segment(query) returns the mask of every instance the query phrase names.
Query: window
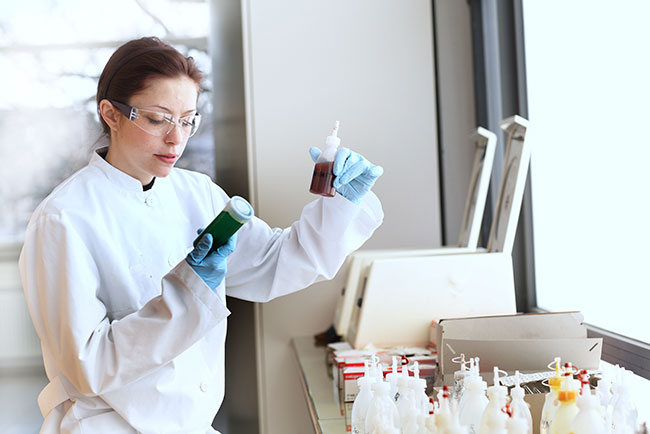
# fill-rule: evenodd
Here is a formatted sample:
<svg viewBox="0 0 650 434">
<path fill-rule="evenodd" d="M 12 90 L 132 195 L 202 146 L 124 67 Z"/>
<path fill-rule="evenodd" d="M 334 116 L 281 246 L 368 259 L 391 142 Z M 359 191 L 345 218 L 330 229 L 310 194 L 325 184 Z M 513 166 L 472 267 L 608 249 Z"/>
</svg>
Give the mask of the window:
<svg viewBox="0 0 650 434">
<path fill-rule="evenodd" d="M 125 41 L 145 35 L 157 36 L 171 43 L 184 54 L 193 56 L 206 75 L 205 90 L 199 100 L 199 111 L 203 116 L 201 128 L 192 139 L 178 166 L 189 167 L 207 174 L 214 174 L 214 167 L 210 95 L 211 63 L 208 54 L 209 14 L 207 0 L 117 0 L 109 2 L 89 2 L 81 0 L 36 0 L 29 2 L 3 2 L 0 9 L 0 140 L 0 196 L 3 211 L 0 215 L 0 244 L 21 241 L 28 218 L 36 206 L 57 184 L 87 163 L 92 150 L 105 145 L 101 137 L 95 102 L 96 84 L 102 69 L 112 52 Z"/>
<path fill-rule="evenodd" d="M 581 309 L 589 323 L 650 344 L 650 326 L 641 326 L 640 320 L 645 317 L 650 299 L 650 278 L 647 273 L 650 241 L 650 170 L 650 139 L 643 127 L 648 124 L 650 92 L 648 81 L 650 62 L 643 53 L 650 38 L 650 31 L 642 17 L 650 15 L 650 4 L 642 2 L 627 2 L 627 7 L 617 3 L 568 2 L 543 3 L 526 1 L 524 7 L 527 89 L 529 117 L 532 121 L 529 137 L 534 150 L 531 165 L 531 177 L 537 301 L 539 307 L 550 310 Z"/>
<path fill-rule="evenodd" d="M 583 311 L 586 322 L 598 328 L 595 332 L 605 337 L 602 359 L 621 364 L 641 376 L 650 378 L 650 327 L 646 318 L 650 295 L 650 279 L 647 272 L 649 259 L 650 227 L 649 175 L 650 141 L 644 129 L 650 115 L 648 107 L 650 62 L 645 54 L 650 32 L 644 20 L 650 13 L 650 3 L 629 0 L 621 2 L 561 1 L 541 2 L 523 0 L 523 19 L 527 106 L 530 125 L 526 139 L 532 142 L 531 187 L 536 302 L 539 309 L 554 311 L 577 310 Z M 645 398 L 650 390 L 650 382 L 638 378 L 632 387 L 641 420 L 646 420 L 650 414 L 650 405 Z"/>
</svg>

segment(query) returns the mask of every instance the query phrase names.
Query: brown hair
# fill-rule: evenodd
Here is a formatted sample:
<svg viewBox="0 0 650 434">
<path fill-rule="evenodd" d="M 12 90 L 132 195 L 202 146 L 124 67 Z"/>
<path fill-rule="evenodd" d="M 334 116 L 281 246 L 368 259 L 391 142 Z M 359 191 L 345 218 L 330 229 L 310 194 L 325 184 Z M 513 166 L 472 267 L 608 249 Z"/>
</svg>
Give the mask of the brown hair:
<svg viewBox="0 0 650 434">
<path fill-rule="evenodd" d="M 99 103 L 104 99 L 111 99 L 119 102 L 128 103 L 131 96 L 145 88 L 149 79 L 156 77 L 164 77 L 175 78 L 181 76 L 186 76 L 193 80 L 199 89 L 203 75 L 192 57 L 185 57 L 172 46 L 155 37 L 145 37 L 140 39 L 129 41 L 118 48 L 109 59 L 98 81 L 97 96 L 97 108 L 99 113 Z M 110 129 L 100 114 L 99 118 L 105 134 L 110 134 Z"/>
</svg>

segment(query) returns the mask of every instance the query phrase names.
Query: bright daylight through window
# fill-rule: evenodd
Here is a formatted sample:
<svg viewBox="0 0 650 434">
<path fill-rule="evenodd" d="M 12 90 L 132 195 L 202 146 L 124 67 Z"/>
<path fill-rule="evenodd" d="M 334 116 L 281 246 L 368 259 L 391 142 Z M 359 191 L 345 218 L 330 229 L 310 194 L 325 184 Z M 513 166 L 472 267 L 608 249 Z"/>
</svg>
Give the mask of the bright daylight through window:
<svg viewBox="0 0 650 434">
<path fill-rule="evenodd" d="M 648 125 L 650 92 L 648 84 L 650 61 L 646 54 L 650 31 L 645 18 L 650 15 L 650 3 L 637 1 L 619 3 L 565 2 L 557 0 L 552 2 L 524 1 L 524 21 L 528 104 L 531 123 L 528 139 L 534 142 L 531 171 L 537 302 L 539 307 L 554 311 L 582 309 L 586 322 L 644 342 L 650 342 L 650 327 L 644 326 L 650 295 L 650 280 L 647 273 L 650 241 L 650 206 L 647 198 L 650 185 L 650 137 L 644 129 Z"/>
<path fill-rule="evenodd" d="M 36 206 L 56 185 L 87 163 L 92 150 L 104 145 L 97 116 L 95 99 L 97 79 L 108 58 L 117 47 L 128 40 L 145 35 L 157 36 L 171 43 L 184 54 L 192 56 L 206 75 L 203 93 L 199 100 L 198 109 L 202 116 L 201 126 L 177 166 L 191 168 L 207 174 L 214 174 L 214 159 L 209 157 L 213 148 L 210 93 L 211 63 L 208 54 L 209 14 L 207 0 L 115 0 L 108 2 L 89 2 L 81 0 L 36 0 L 27 2 L 2 2 L 0 9 L 0 153 L 0 199 L 4 205 L 0 217 L 0 244 L 20 241 L 29 217 Z"/>
<path fill-rule="evenodd" d="M 647 320 L 647 307 L 650 302 L 650 280 L 648 276 L 650 236 L 650 206 L 647 198 L 650 185 L 650 137 L 645 130 L 650 114 L 648 107 L 650 60 L 646 54 L 650 33 L 646 20 L 650 13 L 650 3 L 634 0 L 618 2 L 567 1 L 556 0 L 543 2 L 523 0 L 523 16 L 528 112 L 531 123 L 527 136 L 532 145 L 531 173 L 536 297 L 538 308 L 551 311 L 581 310 L 588 324 L 628 337 L 637 353 L 627 353 L 620 362 L 633 371 L 648 370 L 647 359 L 639 356 L 645 343 L 650 343 L 650 327 Z M 642 420 L 650 416 L 650 381 L 637 376 L 630 386 Z M 613 342 L 610 351 L 615 359 L 623 355 Z M 612 366 L 604 363 L 602 368 L 608 370 Z"/>
</svg>

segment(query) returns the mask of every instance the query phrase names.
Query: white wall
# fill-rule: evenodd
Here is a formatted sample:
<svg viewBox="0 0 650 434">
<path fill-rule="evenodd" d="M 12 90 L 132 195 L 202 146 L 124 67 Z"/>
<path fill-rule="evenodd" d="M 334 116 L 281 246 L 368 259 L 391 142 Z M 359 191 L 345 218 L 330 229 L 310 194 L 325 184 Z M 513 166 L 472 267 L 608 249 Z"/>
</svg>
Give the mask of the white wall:
<svg viewBox="0 0 650 434">
<path fill-rule="evenodd" d="M 431 2 L 423 0 L 405 2 L 368 0 L 349 2 L 344 0 L 303 2 L 286 0 L 273 1 L 247 0 L 243 2 L 244 41 L 250 181 L 252 197 L 257 213 L 271 225 L 286 226 L 297 218 L 303 205 L 314 198 L 307 192 L 313 166 L 308 155 L 308 146 L 322 144 L 336 119 L 341 121 L 340 135 L 344 143 L 386 169 L 374 189 L 382 201 L 386 215 L 384 223 L 365 247 L 435 247 L 441 244 L 433 38 Z M 290 348 L 290 337 L 311 335 L 331 325 L 336 298 L 341 287 L 340 274 L 334 282 L 320 283 L 304 291 L 256 307 L 261 433 L 303 434 L 312 431 Z"/>
</svg>

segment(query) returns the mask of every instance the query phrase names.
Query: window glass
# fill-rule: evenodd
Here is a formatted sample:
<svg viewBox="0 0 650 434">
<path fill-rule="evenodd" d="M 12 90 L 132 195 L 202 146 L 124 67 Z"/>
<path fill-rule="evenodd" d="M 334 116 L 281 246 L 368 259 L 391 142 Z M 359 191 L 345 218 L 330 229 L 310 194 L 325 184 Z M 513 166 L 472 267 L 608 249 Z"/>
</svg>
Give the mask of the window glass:
<svg viewBox="0 0 650 434">
<path fill-rule="evenodd" d="M 0 199 L 2 206 L 0 217 L 0 243 L 21 241 L 28 218 L 36 206 L 56 185 L 87 163 L 93 150 L 107 144 L 101 133 L 95 102 L 97 80 L 106 62 L 115 49 L 126 41 L 144 36 L 156 36 L 173 44 L 179 51 L 194 58 L 206 76 L 198 107 L 203 119 L 200 129 L 190 140 L 188 147 L 177 165 L 214 175 L 214 166 L 210 96 L 211 64 L 208 56 L 209 2 L 201 0 L 115 0 L 108 2 L 92 2 L 81 0 L 31 0 L 27 2 L 3 2 L 0 6 L 0 157 Z"/>
<path fill-rule="evenodd" d="M 650 327 L 644 326 L 650 295 L 650 278 L 647 273 L 650 241 L 650 169 L 650 135 L 645 131 L 650 113 L 649 58 L 645 54 L 650 34 L 645 18 L 650 15 L 650 3 L 640 1 L 606 2 L 554 0 L 550 2 L 524 1 L 524 22 L 528 102 L 531 125 L 527 139 L 532 142 L 531 172 L 537 301 L 540 307 L 555 311 L 574 309 L 583 311 L 587 322 L 645 342 L 650 342 Z"/>
</svg>

